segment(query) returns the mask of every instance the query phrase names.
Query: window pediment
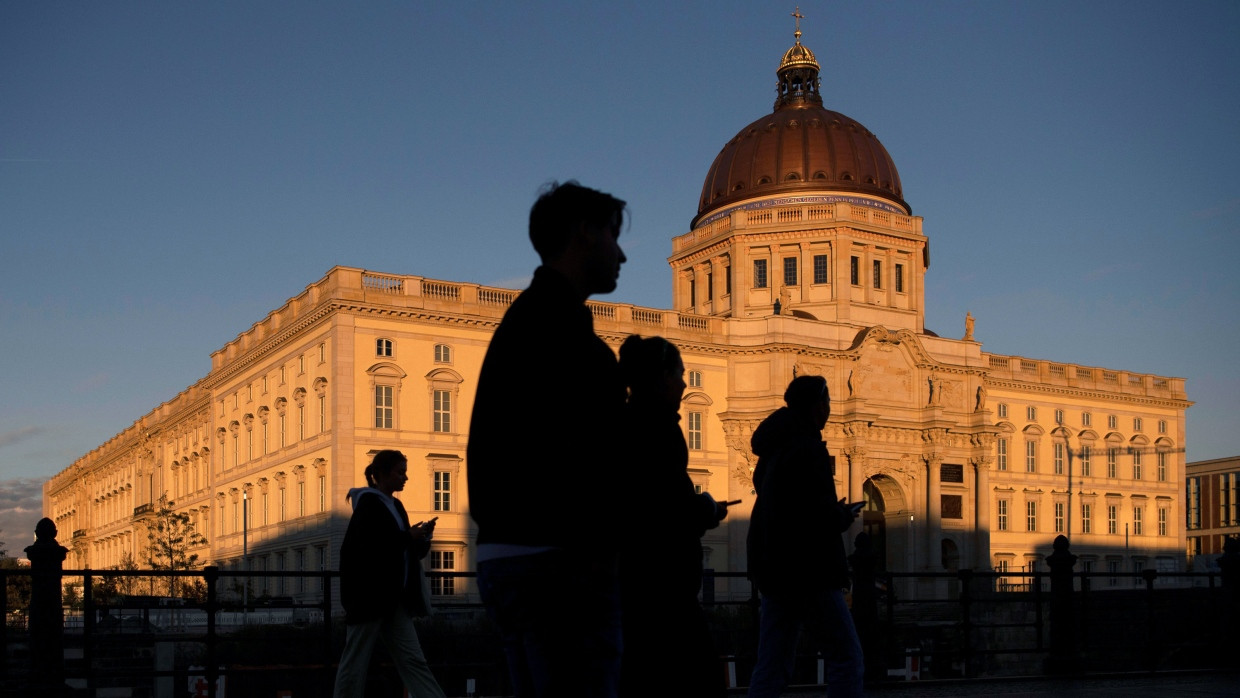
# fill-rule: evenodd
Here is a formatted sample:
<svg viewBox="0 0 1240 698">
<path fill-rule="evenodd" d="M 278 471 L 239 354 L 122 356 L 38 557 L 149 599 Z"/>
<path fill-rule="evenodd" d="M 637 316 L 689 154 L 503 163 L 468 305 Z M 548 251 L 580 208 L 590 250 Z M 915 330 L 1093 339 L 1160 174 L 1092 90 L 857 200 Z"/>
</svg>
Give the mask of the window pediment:
<svg viewBox="0 0 1240 698">
<path fill-rule="evenodd" d="M 709 406 L 713 404 L 713 400 L 709 396 L 702 392 L 695 391 L 687 394 L 682 398 L 682 403 L 689 405 L 702 405 Z"/>
<path fill-rule="evenodd" d="M 396 364 L 389 362 L 380 362 L 373 365 L 366 370 L 366 373 L 372 376 L 380 376 L 399 379 L 404 378 L 407 374 Z"/>
</svg>

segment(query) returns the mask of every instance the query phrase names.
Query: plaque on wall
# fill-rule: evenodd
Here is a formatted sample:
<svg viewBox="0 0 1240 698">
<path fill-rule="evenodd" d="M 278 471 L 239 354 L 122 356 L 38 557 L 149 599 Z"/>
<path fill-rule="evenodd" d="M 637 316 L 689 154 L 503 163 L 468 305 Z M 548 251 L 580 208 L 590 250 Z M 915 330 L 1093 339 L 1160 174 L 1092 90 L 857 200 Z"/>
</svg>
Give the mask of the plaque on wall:
<svg viewBox="0 0 1240 698">
<path fill-rule="evenodd" d="M 946 519 L 963 519 L 962 495 L 949 495 L 945 494 L 941 496 L 941 518 Z"/>
<path fill-rule="evenodd" d="M 941 482 L 964 483 L 963 465 L 959 464 L 941 464 L 940 469 Z"/>
</svg>

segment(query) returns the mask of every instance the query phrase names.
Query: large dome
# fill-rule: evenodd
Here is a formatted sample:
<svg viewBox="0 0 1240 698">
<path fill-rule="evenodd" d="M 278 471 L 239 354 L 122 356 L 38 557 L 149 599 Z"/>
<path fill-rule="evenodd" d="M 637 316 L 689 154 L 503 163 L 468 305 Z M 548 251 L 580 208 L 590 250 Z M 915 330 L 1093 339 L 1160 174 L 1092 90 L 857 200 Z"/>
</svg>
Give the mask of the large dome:
<svg viewBox="0 0 1240 698">
<path fill-rule="evenodd" d="M 812 52 L 799 43 L 800 32 L 798 27 L 796 44 L 785 53 L 778 70 L 778 95 L 773 112 L 756 120 L 742 129 L 721 150 L 707 173 L 693 226 L 710 214 L 743 200 L 775 194 L 795 194 L 829 191 L 878 196 L 897 205 L 910 215 L 912 209 L 903 199 L 902 188 L 895 164 L 877 137 L 856 120 L 823 107 L 819 89 L 819 66 Z"/>
</svg>

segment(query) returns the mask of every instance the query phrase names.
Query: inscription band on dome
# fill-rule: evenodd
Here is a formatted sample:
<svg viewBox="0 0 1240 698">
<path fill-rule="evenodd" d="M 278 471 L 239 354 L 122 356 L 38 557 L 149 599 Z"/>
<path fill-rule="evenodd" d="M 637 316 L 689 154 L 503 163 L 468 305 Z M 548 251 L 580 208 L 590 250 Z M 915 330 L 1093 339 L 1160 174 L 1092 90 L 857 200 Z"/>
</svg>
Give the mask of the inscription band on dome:
<svg viewBox="0 0 1240 698">
<path fill-rule="evenodd" d="M 748 202 L 726 208 L 699 221 L 698 226 L 708 225 L 735 212 L 757 210 L 782 206 L 805 204 L 846 203 L 864 206 L 902 215 L 908 215 L 904 209 L 889 203 L 857 196 L 839 195 L 803 195 L 784 197 Z"/>
</svg>

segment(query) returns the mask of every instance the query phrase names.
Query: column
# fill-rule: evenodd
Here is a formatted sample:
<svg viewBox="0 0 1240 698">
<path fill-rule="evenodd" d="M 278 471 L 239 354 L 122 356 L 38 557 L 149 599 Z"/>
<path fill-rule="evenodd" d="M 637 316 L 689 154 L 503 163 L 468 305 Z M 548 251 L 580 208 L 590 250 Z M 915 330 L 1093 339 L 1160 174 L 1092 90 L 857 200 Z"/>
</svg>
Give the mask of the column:
<svg viewBox="0 0 1240 698">
<path fill-rule="evenodd" d="M 927 470 L 927 484 L 925 556 L 925 565 L 927 569 L 935 570 L 939 568 L 941 527 L 941 469 L 942 457 L 935 453 L 925 455 Z"/>
<path fill-rule="evenodd" d="M 971 459 L 975 477 L 974 505 L 975 515 L 975 538 L 974 569 L 978 571 L 985 571 L 991 568 L 989 545 L 991 525 L 989 507 L 990 498 L 989 471 L 992 458 L 983 456 Z"/>
</svg>

